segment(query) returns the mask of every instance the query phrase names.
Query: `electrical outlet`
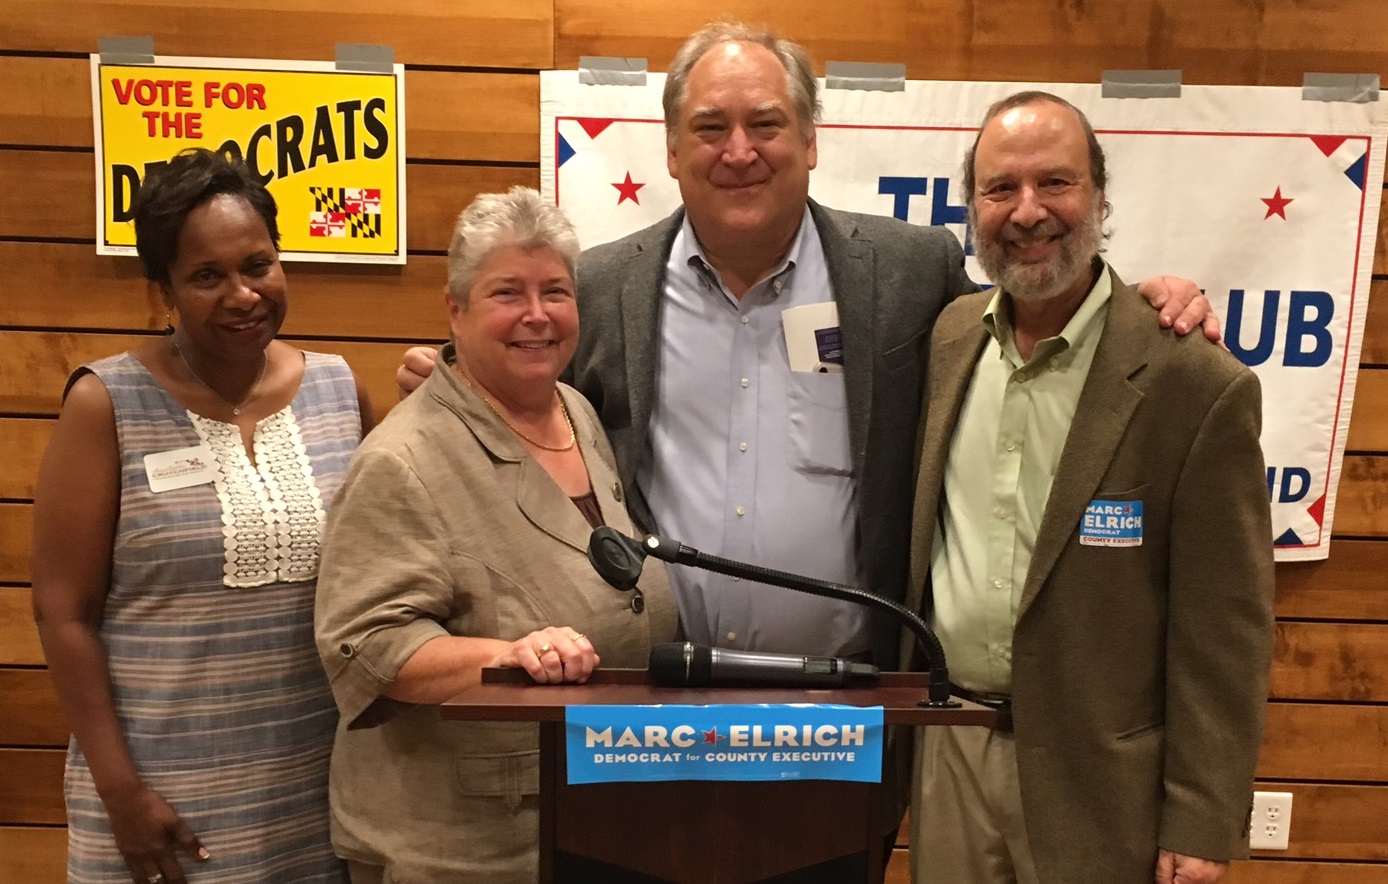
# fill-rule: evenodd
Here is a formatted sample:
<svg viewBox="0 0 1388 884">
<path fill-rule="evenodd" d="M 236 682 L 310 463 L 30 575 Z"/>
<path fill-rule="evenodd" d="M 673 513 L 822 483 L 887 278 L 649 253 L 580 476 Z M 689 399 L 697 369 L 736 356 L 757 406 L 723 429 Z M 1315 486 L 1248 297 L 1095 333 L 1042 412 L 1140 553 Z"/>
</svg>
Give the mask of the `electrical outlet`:
<svg viewBox="0 0 1388 884">
<path fill-rule="evenodd" d="M 1289 792 L 1254 792 L 1249 835 L 1249 845 L 1252 849 L 1275 850 L 1284 850 L 1288 849 L 1293 795 Z"/>
</svg>

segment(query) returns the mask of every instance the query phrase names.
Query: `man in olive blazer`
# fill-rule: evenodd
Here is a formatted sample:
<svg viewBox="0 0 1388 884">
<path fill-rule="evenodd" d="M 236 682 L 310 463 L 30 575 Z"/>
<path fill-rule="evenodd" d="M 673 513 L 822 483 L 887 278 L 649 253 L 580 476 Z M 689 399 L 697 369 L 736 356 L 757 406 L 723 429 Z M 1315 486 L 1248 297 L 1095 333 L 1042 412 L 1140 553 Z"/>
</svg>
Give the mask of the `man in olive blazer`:
<svg viewBox="0 0 1388 884">
<path fill-rule="evenodd" d="M 1149 884 L 1159 863 L 1201 867 L 1197 881 L 1217 880 L 1225 860 L 1246 856 L 1248 816 L 1271 658 L 1273 578 L 1269 506 L 1259 439 L 1262 405 L 1257 377 L 1223 349 L 1157 328 L 1142 297 L 1105 268 L 1113 289 L 1101 328 L 1050 483 L 1014 614 L 1010 659 L 1012 734 L 995 732 L 988 740 L 1015 741 L 1015 775 L 1026 836 L 1005 850 L 1033 869 L 1040 884 Z M 960 297 L 940 315 L 933 334 L 912 535 L 909 606 L 931 613 L 931 570 L 938 550 L 946 473 L 957 423 L 964 420 L 981 355 L 991 338 L 984 322 L 993 292 Z M 1054 235 L 1065 194 L 1089 177 L 1083 160 L 1068 167 L 1049 154 L 997 149 L 999 174 L 986 182 L 980 142 L 977 194 L 1032 204 L 1016 209 L 998 241 L 1030 243 L 1019 217 Z M 1139 544 L 1103 545 L 1085 511 L 1100 502 L 1140 502 Z M 1010 106 L 1020 112 L 1069 113 L 1034 97 Z M 1080 264 L 1081 291 L 1099 292 L 1098 276 Z M 964 582 L 965 598 L 981 598 L 993 589 Z M 931 827 L 931 806 L 917 806 L 920 827 Z M 930 855 L 920 855 L 921 880 L 930 880 Z M 1034 122 L 1016 129 L 1030 137 L 1046 124 Z M 955 490 L 989 495 L 987 488 Z"/>
<path fill-rule="evenodd" d="M 810 202 L 809 206 L 821 239 L 842 330 L 851 446 L 859 512 L 858 547 L 867 589 L 898 601 L 904 597 L 913 461 L 924 378 L 923 350 L 936 315 L 953 296 L 976 288 L 963 273 L 962 251 L 956 238 L 945 229 L 916 226 L 888 218 L 843 212 Z M 667 219 L 616 242 L 587 249 L 581 254 L 577 275 L 582 333 L 571 368 L 571 383 L 590 400 L 611 440 L 632 515 L 639 526 L 655 531 L 654 519 L 636 487 L 635 475 L 647 448 L 658 359 L 659 329 L 666 266 L 674 239 L 685 219 L 681 209 Z M 887 666 L 895 661 L 898 623 L 883 621 L 875 632 L 875 656 Z M 807 651 L 812 651 L 813 636 L 806 636 Z"/>
</svg>

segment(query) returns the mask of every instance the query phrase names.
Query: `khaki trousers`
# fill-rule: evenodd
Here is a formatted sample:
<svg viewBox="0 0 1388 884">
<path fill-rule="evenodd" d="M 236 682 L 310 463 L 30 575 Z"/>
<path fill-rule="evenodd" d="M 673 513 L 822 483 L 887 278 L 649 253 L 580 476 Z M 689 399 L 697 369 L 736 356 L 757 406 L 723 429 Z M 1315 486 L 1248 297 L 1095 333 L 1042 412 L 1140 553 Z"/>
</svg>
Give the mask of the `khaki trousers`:
<svg viewBox="0 0 1388 884">
<path fill-rule="evenodd" d="M 1013 735 L 979 727 L 929 727 L 918 735 L 912 794 L 910 863 L 913 884 L 1038 884 L 1023 818 Z"/>
</svg>

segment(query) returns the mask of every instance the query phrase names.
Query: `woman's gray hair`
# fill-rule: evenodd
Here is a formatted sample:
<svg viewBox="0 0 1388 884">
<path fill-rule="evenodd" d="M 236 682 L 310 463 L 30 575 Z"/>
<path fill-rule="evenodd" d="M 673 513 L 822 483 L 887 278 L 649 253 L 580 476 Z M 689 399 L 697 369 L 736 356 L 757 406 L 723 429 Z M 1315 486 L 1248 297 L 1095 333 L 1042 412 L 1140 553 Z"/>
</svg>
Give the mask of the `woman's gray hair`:
<svg viewBox="0 0 1388 884">
<path fill-rule="evenodd" d="M 536 190 L 516 185 L 505 193 L 481 193 L 458 215 L 448 253 L 448 293 L 459 306 L 466 309 L 470 290 L 481 267 L 497 249 L 513 245 L 527 251 L 548 247 L 560 255 L 572 276 L 580 249 L 577 236 L 571 223 L 558 207 L 544 200 Z"/>
<path fill-rule="evenodd" d="M 662 97 L 668 145 L 673 144 L 680 113 L 687 96 L 687 86 L 691 68 L 708 52 L 721 44 L 734 42 L 760 45 L 773 53 L 786 71 L 787 88 L 795 109 L 803 137 L 808 142 L 821 115 L 818 85 L 809 53 L 799 44 L 778 37 L 768 29 L 729 21 L 709 24 L 695 33 L 680 47 L 670 65 Z"/>
</svg>

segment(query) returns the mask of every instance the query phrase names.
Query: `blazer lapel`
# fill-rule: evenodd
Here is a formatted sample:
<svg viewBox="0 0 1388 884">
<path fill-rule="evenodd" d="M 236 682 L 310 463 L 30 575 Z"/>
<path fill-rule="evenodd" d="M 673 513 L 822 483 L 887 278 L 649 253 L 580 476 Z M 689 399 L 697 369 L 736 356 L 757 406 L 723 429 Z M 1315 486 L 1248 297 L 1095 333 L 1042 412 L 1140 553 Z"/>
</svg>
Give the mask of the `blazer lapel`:
<svg viewBox="0 0 1388 884">
<path fill-rule="evenodd" d="M 910 582 L 907 601 L 914 610 L 920 611 L 931 560 L 934 535 L 943 487 L 944 473 L 956 424 L 973 375 L 973 369 L 989 336 L 981 318 L 989 299 L 988 295 L 968 296 L 977 302 L 977 310 L 968 310 L 966 323 L 946 329 L 932 340 L 927 402 L 922 414 L 921 459 L 917 480 L 912 529 Z"/>
<path fill-rule="evenodd" d="M 581 551 L 586 551 L 592 529 L 580 511 L 551 477 L 533 458 L 526 456 L 519 464 L 519 477 L 516 494 L 519 510 L 539 529 L 560 541 Z M 575 400 L 576 393 L 561 385 L 560 391 L 575 427 L 576 442 L 582 454 L 594 492 L 610 484 L 611 477 L 597 452 L 595 429 L 584 420 L 583 405 Z"/>
<path fill-rule="evenodd" d="M 1113 289 L 1106 325 L 1084 384 L 1050 491 L 1017 613 L 1020 620 L 1042 587 L 1065 547 L 1069 544 L 1089 502 L 1093 499 L 1122 439 L 1132 415 L 1144 394 L 1129 380 L 1148 363 L 1147 348 L 1141 345 L 1157 327 L 1155 315 L 1141 295 L 1130 289 L 1110 270 Z"/>
<path fill-rule="evenodd" d="M 654 381 L 658 365 L 660 310 L 663 297 L 665 272 L 673 240 L 683 223 L 684 214 L 682 209 L 648 230 L 648 234 L 634 242 L 620 296 L 628 397 L 633 429 L 641 429 L 632 438 L 645 439 L 652 407 Z M 635 464 L 640 452 L 631 452 L 627 462 Z M 635 478 L 626 475 L 628 485 Z"/>
<path fill-rule="evenodd" d="M 844 380 L 848 403 L 850 438 L 855 474 L 862 477 L 865 466 L 873 391 L 873 369 L 876 353 L 874 330 L 876 291 L 873 273 L 873 244 L 859 237 L 856 229 L 843 228 L 811 199 L 809 203 L 824 254 L 842 335 L 844 358 Z"/>
</svg>

